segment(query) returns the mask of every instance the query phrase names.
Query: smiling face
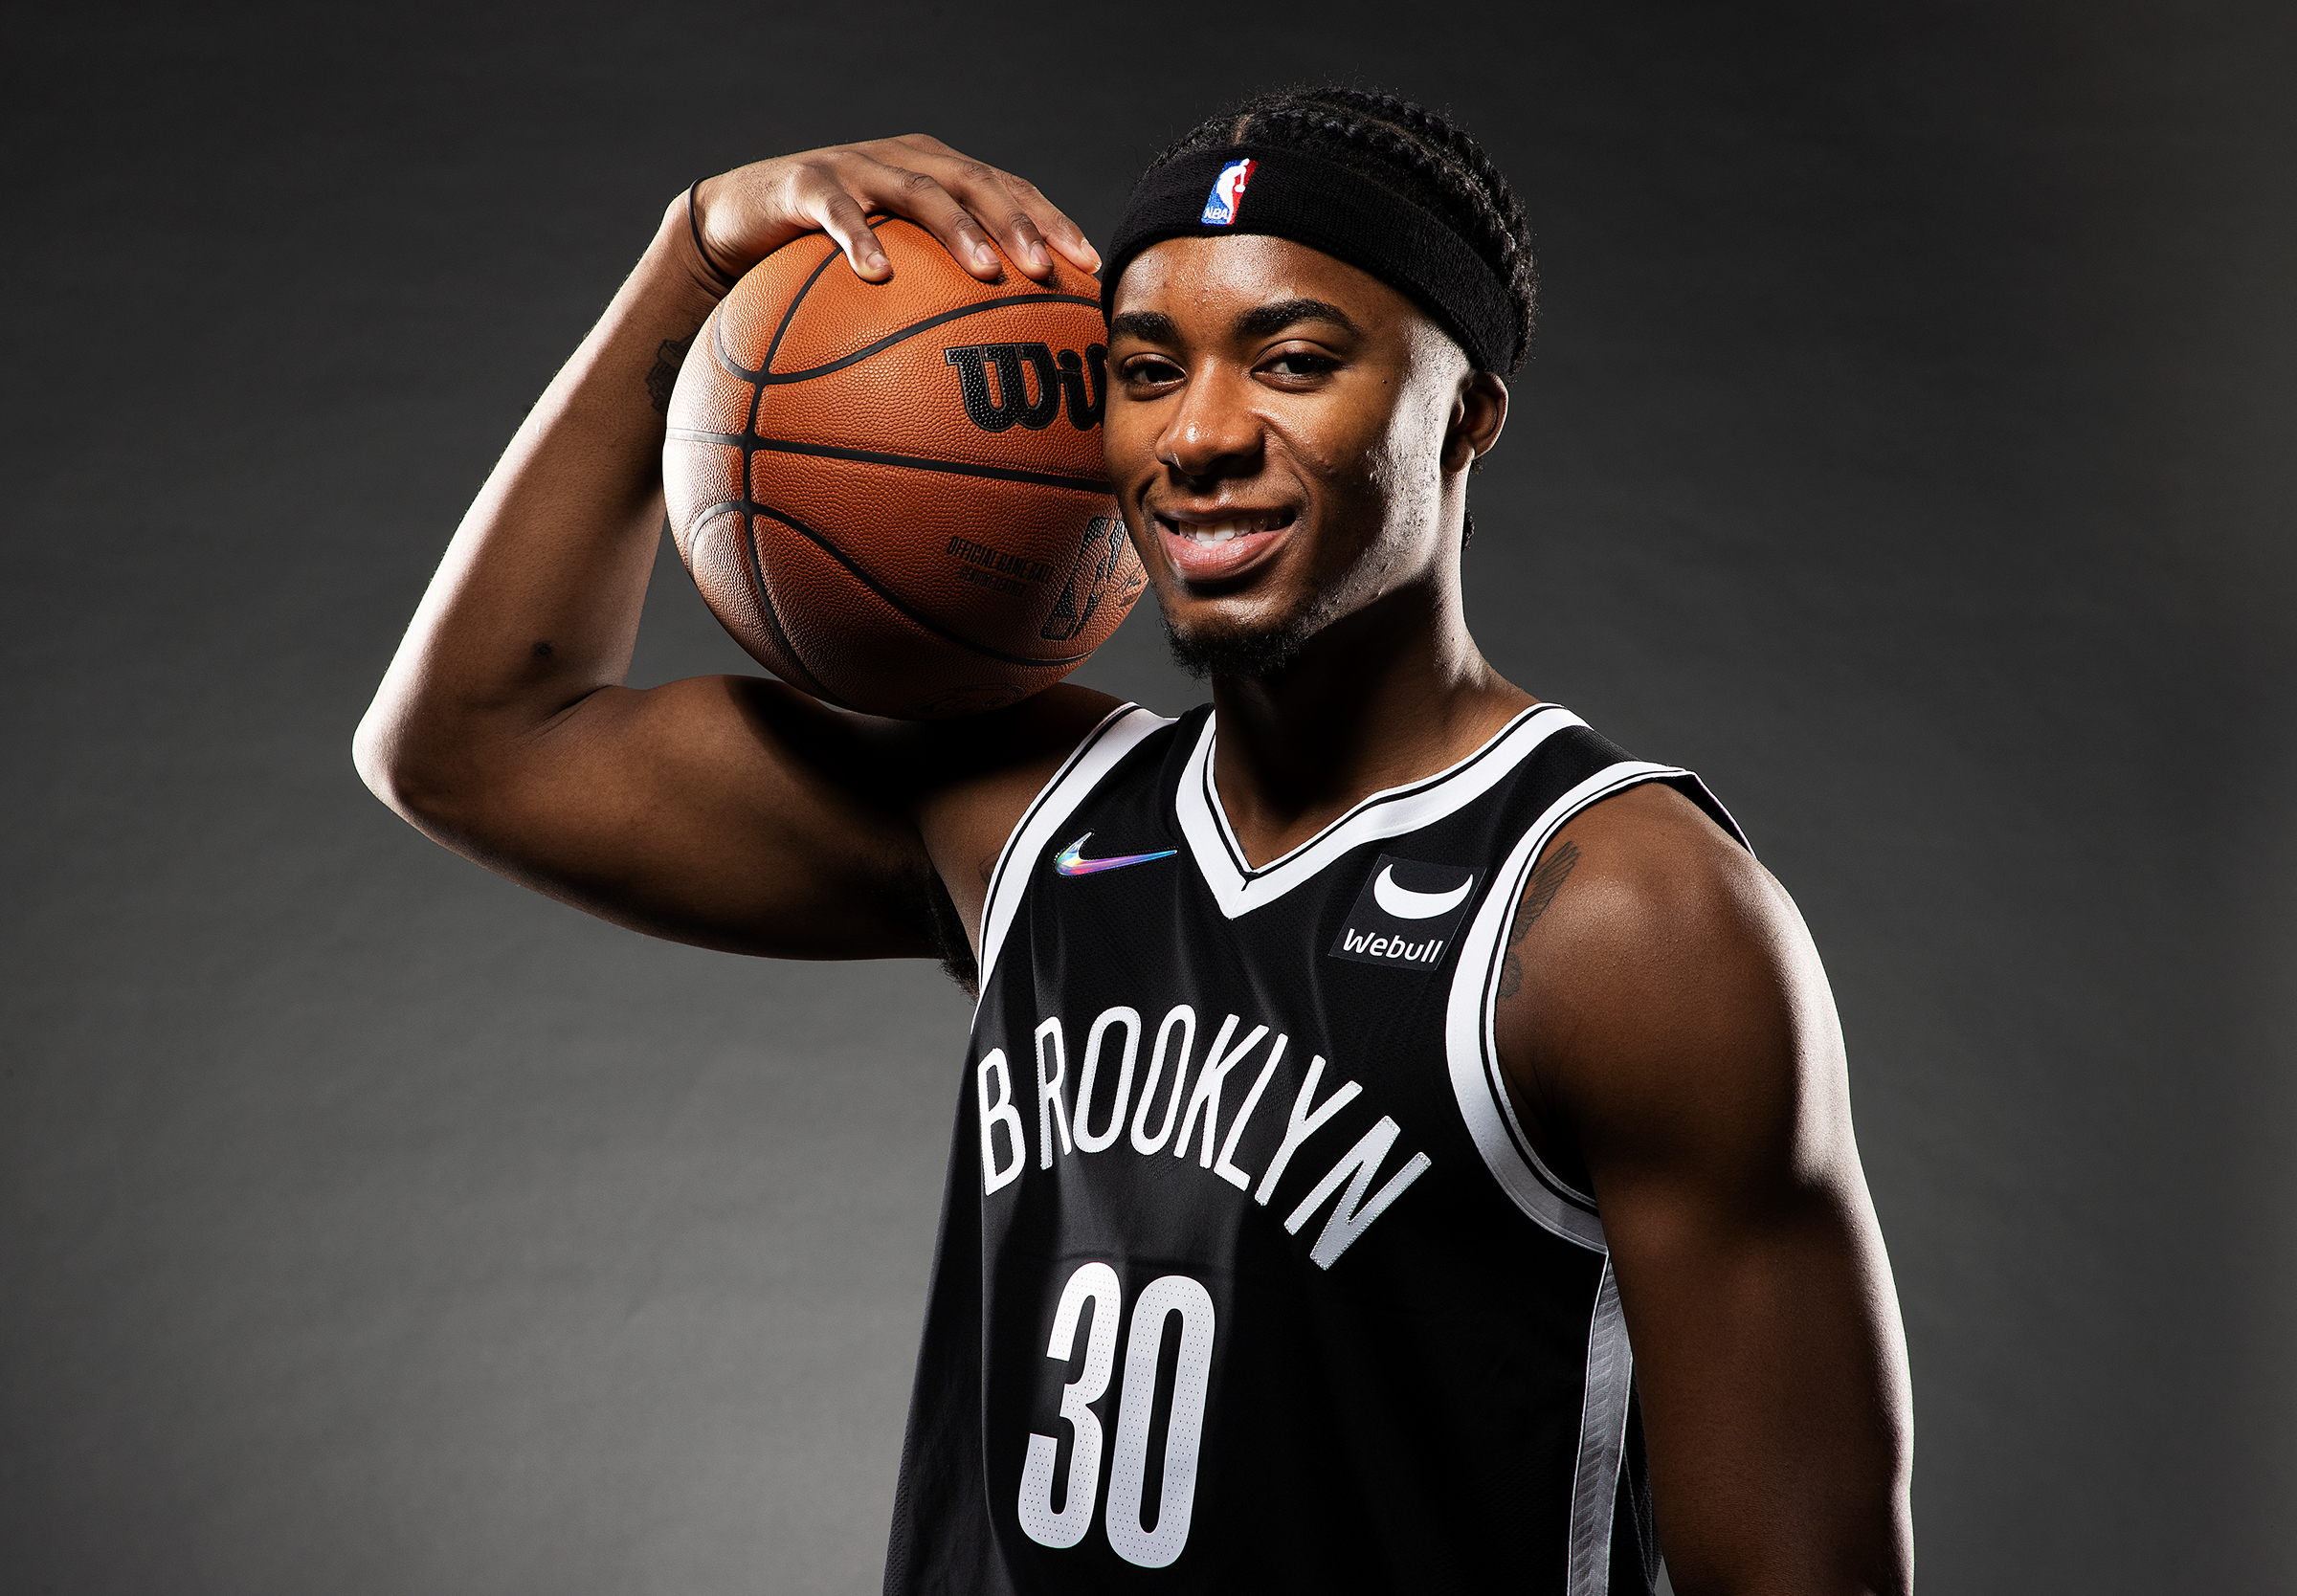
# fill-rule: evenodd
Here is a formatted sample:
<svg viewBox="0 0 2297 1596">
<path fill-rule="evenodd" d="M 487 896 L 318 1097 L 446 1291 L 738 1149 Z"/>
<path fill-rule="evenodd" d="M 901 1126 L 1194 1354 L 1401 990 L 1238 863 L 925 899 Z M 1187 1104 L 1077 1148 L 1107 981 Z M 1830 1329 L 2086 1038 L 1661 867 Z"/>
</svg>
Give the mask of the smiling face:
<svg viewBox="0 0 2297 1596">
<path fill-rule="evenodd" d="M 1104 447 L 1107 469 L 1182 660 L 1215 675 L 1260 674 L 1282 667 L 1317 632 L 1393 595 L 1432 597 L 1457 610 L 1457 561 L 1465 468 L 1497 438 L 1506 391 L 1494 376 L 1474 373 L 1460 347 L 1407 297 L 1356 268 L 1289 239 L 1241 235 L 1166 240 L 1127 264 L 1113 305 Z"/>
</svg>

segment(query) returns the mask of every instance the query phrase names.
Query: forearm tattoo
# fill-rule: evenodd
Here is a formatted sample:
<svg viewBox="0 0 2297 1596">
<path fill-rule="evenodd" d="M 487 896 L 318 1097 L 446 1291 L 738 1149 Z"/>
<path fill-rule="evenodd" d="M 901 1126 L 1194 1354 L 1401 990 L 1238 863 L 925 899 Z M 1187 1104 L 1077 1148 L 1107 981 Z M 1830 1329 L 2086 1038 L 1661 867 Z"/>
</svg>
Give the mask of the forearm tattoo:
<svg viewBox="0 0 2297 1596">
<path fill-rule="evenodd" d="M 694 334 L 683 340 L 662 342 L 658 348 L 657 358 L 646 378 L 646 386 L 652 407 L 658 413 L 666 415 L 675 385 L 684 358 L 694 342 Z"/>
<path fill-rule="evenodd" d="M 1518 947 L 1534 924 L 1541 918 L 1572 870 L 1581 853 L 1574 844 L 1566 840 L 1548 853 L 1534 872 L 1523 897 L 1508 935 L 1508 949 L 1505 957 L 1499 989 L 1500 997 L 1512 997 L 1520 987 L 1524 974 Z"/>
</svg>

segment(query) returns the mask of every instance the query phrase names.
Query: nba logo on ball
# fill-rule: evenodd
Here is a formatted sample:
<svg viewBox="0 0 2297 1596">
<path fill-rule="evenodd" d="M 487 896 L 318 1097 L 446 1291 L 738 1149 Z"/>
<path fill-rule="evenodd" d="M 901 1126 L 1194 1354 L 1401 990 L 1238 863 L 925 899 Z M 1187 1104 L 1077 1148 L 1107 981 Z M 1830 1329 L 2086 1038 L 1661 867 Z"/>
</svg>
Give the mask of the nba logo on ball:
<svg viewBox="0 0 2297 1596">
<path fill-rule="evenodd" d="M 1207 200 L 1201 218 L 1202 224 L 1213 226 L 1234 226 L 1243 193 L 1258 163 L 1253 159 L 1241 159 L 1225 166 L 1217 176 Z"/>
</svg>

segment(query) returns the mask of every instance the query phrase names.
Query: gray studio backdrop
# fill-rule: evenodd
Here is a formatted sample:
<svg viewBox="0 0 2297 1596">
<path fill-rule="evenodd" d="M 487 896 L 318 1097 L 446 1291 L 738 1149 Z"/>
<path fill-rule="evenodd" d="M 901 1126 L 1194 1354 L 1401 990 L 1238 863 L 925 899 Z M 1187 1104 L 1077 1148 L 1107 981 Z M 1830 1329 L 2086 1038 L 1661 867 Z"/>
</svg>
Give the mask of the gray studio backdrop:
<svg viewBox="0 0 2297 1596">
<path fill-rule="evenodd" d="M 1104 235 L 1132 172 L 1202 109 L 1246 87 L 1336 74 L 1452 106 L 1516 177 L 1540 230 L 1546 320 L 1500 454 L 1476 487 L 1470 617 L 1500 668 L 1632 747 L 1706 772 L 1810 917 L 1841 998 L 1863 1148 L 1902 1287 L 1917 1387 L 1920 1556 L 1933 1592 L 2297 1589 L 2292 1493 L 2290 630 L 2291 13 L 2270 5 L 1529 5 L 1489 11 L 554 5 L 365 9 L 71 8 L 14 26 L 9 104 L 6 1007 L 0 1112 L 0 1588 L 115 1596 L 869 1590 L 878 1578 L 967 1006 L 928 966 L 779 966 L 648 942 L 512 888 L 422 841 L 358 787 L 347 738 L 458 514 L 521 415 L 687 180 L 761 153 L 920 126 L 1032 176 Z M 666 562 L 636 666 L 642 680 L 746 666 Z M 1170 709 L 1194 700 L 1141 615 L 1082 678 Z"/>
</svg>

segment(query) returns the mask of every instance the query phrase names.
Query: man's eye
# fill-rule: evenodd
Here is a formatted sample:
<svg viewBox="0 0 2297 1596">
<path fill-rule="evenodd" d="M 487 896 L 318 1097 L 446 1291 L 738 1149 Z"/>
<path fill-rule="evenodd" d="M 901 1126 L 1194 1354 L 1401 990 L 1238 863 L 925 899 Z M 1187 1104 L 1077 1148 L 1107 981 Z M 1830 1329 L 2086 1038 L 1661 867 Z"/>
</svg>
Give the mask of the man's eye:
<svg viewBox="0 0 2297 1596">
<path fill-rule="evenodd" d="M 1274 374 L 1294 377 L 1304 377 L 1321 375 L 1336 368 L 1337 362 L 1328 357 L 1305 351 L 1287 351 L 1278 355 L 1266 363 L 1261 368 Z"/>
<path fill-rule="evenodd" d="M 1182 375 L 1177 366 L 1169 361 L 1153 356 L 1140 356 L 1128 361 L 1123 368 L 1123 376 L 1127 382 L 1154 385 L 1178 381 Z"/>
</svg>

